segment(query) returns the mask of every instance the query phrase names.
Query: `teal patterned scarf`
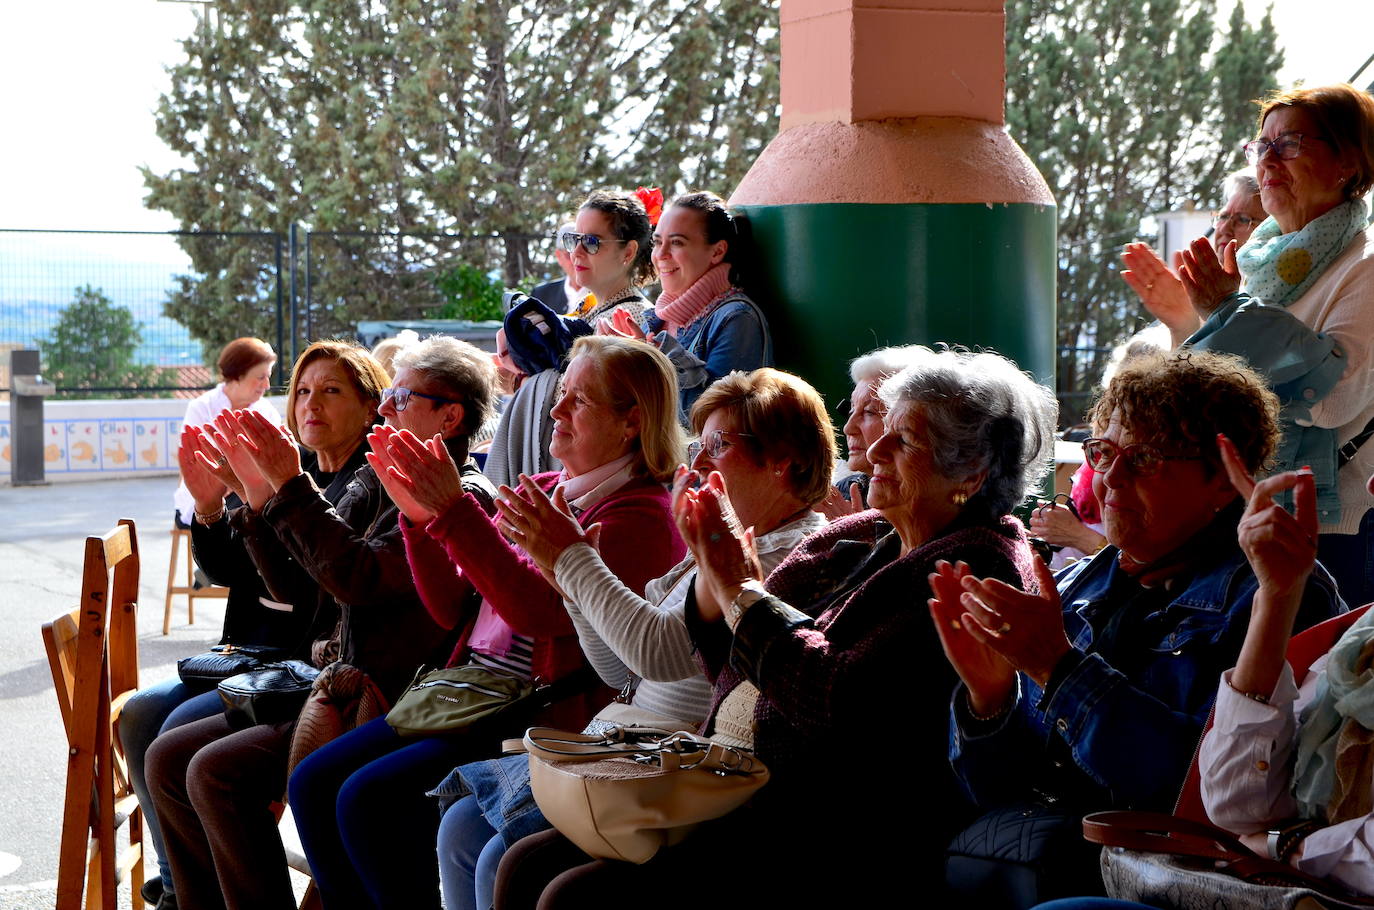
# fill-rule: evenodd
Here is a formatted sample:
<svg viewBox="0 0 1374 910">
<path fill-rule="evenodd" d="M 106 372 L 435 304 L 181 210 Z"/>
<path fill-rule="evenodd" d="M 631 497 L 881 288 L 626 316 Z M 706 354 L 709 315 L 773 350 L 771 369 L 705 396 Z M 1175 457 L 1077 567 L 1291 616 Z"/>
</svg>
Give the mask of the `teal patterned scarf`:
<svg viewBox="0 0 1374 910">
<path fill-rule="evenodd" d="M 1237 262 L 1244 280 L 1243 290 L 1268 305 L 1284 307 L 1299 299 L 1369 221 L 1369 210 L 1364 198 L 1345 201 L 1293 233 L 1283 234 L 1273 217 L 1269 217 L 1255 230 L 1247 244 L 1237 252 Z"/>
</svg>

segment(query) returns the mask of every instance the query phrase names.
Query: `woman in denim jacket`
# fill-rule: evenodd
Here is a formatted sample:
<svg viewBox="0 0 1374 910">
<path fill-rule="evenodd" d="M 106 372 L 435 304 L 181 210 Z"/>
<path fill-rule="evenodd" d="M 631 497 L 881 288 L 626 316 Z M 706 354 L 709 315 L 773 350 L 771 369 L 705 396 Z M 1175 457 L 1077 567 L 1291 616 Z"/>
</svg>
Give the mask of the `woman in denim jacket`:
<svg viewBox="0 0 1374 910">
<path fill-rule="evenodd" d="M 681 418 L 685 424 L 693 403 L 713 382 L 735 370 L 746 372 L 773 364 L 772 345 L 768 324 L 761 310 L 740 287 L 743 248 L 739 220 L 729 212 L 721 198 L 710 192 L 692 192 L 673 198 L 654 229 L 652 259 L 663 290 L 652 309 L 645 313 L 642 330 L 621 315 L 613 321 L 616 331 L 641 338 L 647 333 L 673 363 L 679 379 Z"/>
<path fill-rule="evenodd" d="M 1121 368 L 1091 412 L 1095 436 L 1084 443 L 1110 546 L 1054 579 L 1041 567 L 1041 595 L 1025 594 L 995 580 L 978 580 L 958 566 L 942 565 L 931 606 L 947 655 L 963 681 L 953 694 L 950 754 L 956 774 L 980 808 L 1024 811 L 1028 803 L 1054 807 L 1072 828 L 1083 813 L 1112 808 L 1168 811 L 1177 796 L 1212 704 L 1220 672 L 1233 663 L 1243 640 L 1257 581 L 1237 542 L 1236 526 L 1244 505 L 1224 472 L 1215 440 L 1219 431 L 1232 439 L 1248 471 L 1264 463 L 1276 444 L 1278 402 L 1258 375 L 1233 356 L 1199 353 L 1144 357 Z M 1307 626 L 1344 609 L 1325 572 L 1315 573 L 1304 591 L 1299 623 Z M 1097 889 L 1095 849 L 1058 859 L 1068 894 Z M 987 884 L 974 875 L 957 884 L 974 895 Z M 1037 857 L 1043 867 L 1057 868 L 1053 857 Z"/>
</svg>

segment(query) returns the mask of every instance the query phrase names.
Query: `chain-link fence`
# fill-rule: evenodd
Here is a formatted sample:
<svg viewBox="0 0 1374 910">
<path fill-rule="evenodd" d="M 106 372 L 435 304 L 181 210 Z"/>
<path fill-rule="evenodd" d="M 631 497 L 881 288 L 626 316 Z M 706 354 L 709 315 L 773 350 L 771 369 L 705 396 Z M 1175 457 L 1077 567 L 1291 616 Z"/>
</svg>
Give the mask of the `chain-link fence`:
<svg viewBox="0 0 1374 910">
<path fill-rule="evenodd" d="M 235 336 L 254 335 L 270 342 L 281 354 L 277 384 L 281 385 L 297 352 L 318 338 L 355 337 L 359 321 L 499 318 L 500 291 L 508 284 L 528 285 L 558 272 L 547 236 L 517 232 L 503 234 L 314 232 L 294 228 L 287 232 L 110 232 L 0 229 L 0 361 L 8 364 L 7 349 L 36 347 L 42 352 L 45 374 L 58 385 L 59 397 L 193 396 L 214 383 L 214 360 L 220 347 Z M 0 388 L 8 389 L 8 377 L 0 373 Z"/>
</svg>

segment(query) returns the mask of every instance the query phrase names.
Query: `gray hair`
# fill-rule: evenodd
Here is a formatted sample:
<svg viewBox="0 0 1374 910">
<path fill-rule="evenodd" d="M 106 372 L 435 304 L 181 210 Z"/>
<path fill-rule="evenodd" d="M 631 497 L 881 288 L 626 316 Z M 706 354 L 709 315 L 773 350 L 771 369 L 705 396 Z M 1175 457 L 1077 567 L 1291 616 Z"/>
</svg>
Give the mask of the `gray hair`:
<svg viewBox="0 0 1374 910">
<path fill-rule="evenodd" d="M 850 364 L 850 377 L 856 386 L 862 383 L 875 383 L 899 372 L 911 365 L 923 356 L 931 354 L 930 349 L 920 345 L 906 345 L 880 348 L 852 360 Z"/>
<path fill-rule="evenodd" d="M 1223 205 L 1233 196 L 1239 193 L 1249 196 L 1259 195 L 1261 191 L 1257 176 L 1256 167 L 1247 167 L 1228 175 L 1223 181 Z"/>
<path fill-rule="evenodd" d="M 495 397 L 498 386 L 495 366 L 490 355 L 471 344 L 448 336 L 435 335 L 407 347 L 396 354 L 393 364 L 395 370 L 408 369 L 424 373 L 447 393 L 464 404 L 466 414 L 462 432 L 469 437 L 476 435 L 495 414 Z"/>
<path fill-rule="evenodd" d="M 1002 355 L 957 348 L 935 352 L 922 348 L 918 361 L 882 383 L 877 393 L 890 409 L 909 402 L 923 407 L 934 466 L 946 477 L 960 481 L 985 470 L 986 477 L 979 491 L 970 498 L 965 508 L 992 517 L 1006 514 L 1028 496 L 1035 494 L 1052 458 L 1057 407 L 1053 393 Z"/>
</svg>

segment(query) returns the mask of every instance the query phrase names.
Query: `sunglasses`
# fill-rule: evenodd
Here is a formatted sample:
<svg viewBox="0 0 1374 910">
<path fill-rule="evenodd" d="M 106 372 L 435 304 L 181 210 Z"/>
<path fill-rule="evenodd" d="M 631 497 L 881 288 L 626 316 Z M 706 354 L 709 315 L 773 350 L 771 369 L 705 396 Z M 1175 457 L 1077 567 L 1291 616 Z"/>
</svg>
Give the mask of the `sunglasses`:
<svg viewBox="0 0 1374 910">
<path fill-rule="evenodd" d="M 448 398 L 417 392 L 407 388 L 398 386 L 382 389 L 381 404 L 385 405 L 390 400 L 393 404 L 394 410 L 399 413 L 407 409 L 412 396 L 418 397 L 444 404 L 450 404 L 461 403 L 455 399 Z"/>
<path fill-rule="evenodd" d="M 1124 457 L 1131 472 L 1140 477 L 1149 477 L 1158 473 L 1167 460 L 1201 460 L 1201 455 L 1171 454 L 1162 453 L 1157 447 L 1147 444 L 1136 444 L 1120 447 L 1104 438 L 1088 438 L 1083 443 L 1085 459 L 1090 468 L 1097 473 L 1107 473 L 1119 457 Z"/>
<path fill-rule="evenodd" d="M 585 249 L 588 255 L 596 255 L 600 250 L 603 244 L 611 242 L 625 244 L 627 241 L 617 239 L 605 240 L 596 234 L 580 233 L 568 231 L 559 232 L 557 241 L 565 252 L 570 254 L 574 252 L 579 244 Z"/>
</svg>

